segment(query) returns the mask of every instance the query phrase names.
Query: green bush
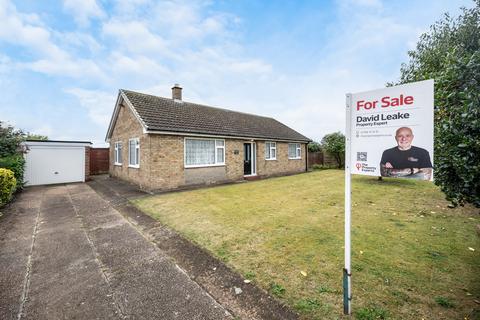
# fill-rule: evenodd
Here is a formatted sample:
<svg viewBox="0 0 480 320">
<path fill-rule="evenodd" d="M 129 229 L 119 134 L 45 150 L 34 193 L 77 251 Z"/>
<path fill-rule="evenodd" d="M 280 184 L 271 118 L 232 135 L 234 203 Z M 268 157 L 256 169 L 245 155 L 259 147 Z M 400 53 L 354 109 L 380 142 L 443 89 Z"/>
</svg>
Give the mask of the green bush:
<svg viewBox="0 0 480 320">
<path fill-rule="evenodd" d="M 25 161 L 22 155 L 18 154 L 14 154 L 16 155 L 5 156 L 7 157 L 0 158 L 0 168 L 3 168 L 8 169 L 12 171 L 15 177 L 16 181 L 16 190 L 19 190 L 23 188 L 24 182 L 24 175 Z"/>
<path fill-rule="evenodd" d="M 480 0 L 474 0 L 472 8 L 461 8 L 461 13 L 456 19 L 447 15 L 430 27 L 430 31 L 422 35 L 417 44 L 416 49 L 408 52 L 411 61 L 401 66 L 401 77 L 399 83 L 406 83 L 428 79 L 435 79 L 434 154 L 434 173 L 435 183 L 440 186 L 447 198 L 455 205 L 462 205 L 468 202 L 480 208 L 480 167 L 479 163 L 480 143 Z"/>
<path fill-rule="evenodd" d="M 335 132 L 326 135 L 322 138 L 321 143 L 321 149 L 335 158 L 336 161 L 339 169 L 344 167 L 345 151 L 345 136 L 340 132 Z"/>
<path fill-rule="evenodd" d="M 0 168 L 0 207 L 4 205 L 10 201 L 12 196 L 16 189 L 16 180 L 14 176 L 14 173 L 10 170 L 2 168 Z"/>
<path fill-rule="evenodd" d="M 308 152 L 317 152 L 321 151 L 321 147 L 320 143 L 313 141 L 309 143 L 308 142 L 307 149 L 308 147 Z"/>
</svg>

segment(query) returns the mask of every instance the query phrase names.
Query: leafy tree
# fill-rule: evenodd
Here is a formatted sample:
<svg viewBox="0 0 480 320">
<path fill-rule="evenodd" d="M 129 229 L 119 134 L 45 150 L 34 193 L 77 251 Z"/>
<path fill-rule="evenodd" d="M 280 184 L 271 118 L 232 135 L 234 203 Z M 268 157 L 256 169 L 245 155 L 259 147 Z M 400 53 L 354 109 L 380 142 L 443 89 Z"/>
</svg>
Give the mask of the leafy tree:
<svg viewBox="0 0 480 320">
<path fill-rule="evenodd" d="M 26 137 L 24 138 L 27 140 L 37 140 L 41 141 L 48 140 L 48 136 L 41 135 L 37 134 L 27 133 Z"/>
<path fill-rule="evenodd" d="M 341 168 L 344 166 L 345 152 L 345 136 L 340 132 L 334 132 L 336 133 L 331 133 L 324 136 L 321 141 L 321 148 L 328 153 L 332 155 L 335 159 L 337 163 L 339 168 Z"/>
<path fill-rule="evenodd" d="M 5 157 L 13 155 L 19 152 L 20 142 L 24 141 L 25 135 L 21 130 L 16 129 L 12 126 L 0 121 L 0 157 Z"/>
<path fill-rule="evenodd" d="M 399 84 L 429 79 L 435 79 L 435 140 L 434 149 L 435 183 L 439 185 L 448 198 L 454 205 L 462 204 L 469 202 L 480 208 L 480 0 L 475 0 L 473 9 L 462 8 L 462 13 L 455 20 L 447 14 L 442 19 L 431 26 L 430 31 L 421 36 L 415 50 L 409 52 L 410 61 L 402 66 Z"/>
<path fill-rule="evenodd" d="M 321 147 L 320 143 L 313 141 L 314 142 L 310 142 L 307 147 L 308 147 L 308 151 L 311 152 L 317 152 L 321 151 Z"/>
</svg>

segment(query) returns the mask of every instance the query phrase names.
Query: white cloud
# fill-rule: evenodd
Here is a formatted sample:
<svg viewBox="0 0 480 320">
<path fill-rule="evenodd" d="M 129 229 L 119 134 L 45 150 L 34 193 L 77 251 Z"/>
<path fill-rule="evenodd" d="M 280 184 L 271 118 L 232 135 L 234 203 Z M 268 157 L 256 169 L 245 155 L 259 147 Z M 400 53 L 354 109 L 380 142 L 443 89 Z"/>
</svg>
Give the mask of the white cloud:
<svg viewBox="0 0 480 320">
<path fill-rule="evenodd" d="M 152 33 L 144 22 L 138 21 L 125 21 L 113 19 L 103 25 L 102 31 L 104 35 L 109 36 L 114 38 L 122 51 L 127 51 L 136 53 L 153 54 L 163 54 L 173 56 L 169 49 L 167 49 L 168 44 L 160 35 Z"/>
<path fill-rule="evenodd" d="M 64 91 L 71 94 L 77 98 L 81 106 L 87 109 L 88 115 L 91 120 L 96 124 L 101 127 L 107 128 L 115 105 L 116 97 L 117 92 L 106 92 L 94 90 L 90 90 L 79 88 L 69 88 Z"/>
<path fill-rule="evenodd" d="M 52 43 L 49 31 L 38 25 L 38 16 L 31 14 L 29 15 L 19 14 L 14 6 L 8 0 L 0 0 L 0 21 L 2 21 L 2 25 L 0 29 L 0 39 L 12 43 L 28 47 L 41 54 L 55 58 L 60 58 L 65 57 L 66 54 L 57 46 Z M 36 24 L 30 24 L 33 20 Z"/>
<path fill-rule="evenodd" d="M 137 77 L 141 76 L 149 79 L 167 76 L 169 73 L 168 69 L 160 64 L 156 61 L 147 57 L 139 55 L 140 56 L 130 56 L 124 55 L 120 53 L 113 53 L 110 58 L 111 64 L 112 65 L 111 70 L 114 76 L 120 77 L 121 76 L 128 76 Z"/>
<path fill-rule="evenodd" d="M 105 46 L 101 44 L 91 35 L 87 33 L 81 32 L 55 32 L 53 37 L 65 47 L 67 47 L 73 51 L 77 50 L 78 51 L 83 52 L 87 51 L 92 55 L 98 54 L 105 49 Z"/>
<path fill-rule="evenodd" d="M 64 0 L 64 9 L 68 12 L 73 15 L 75 22 L 82 27 L 86 27 L 90 24 L 90 19 L 98 18 L 96 19 L 102 19 L 106 17 L 105 13 L 95 0 Z"/>
<path fill-rule="evenodd" d="M 90 60 L 82 59 L 72 60 L 68 57 L 57 59 L 42 59 L 32 62 L 19 64 L 19 66 L 38 72 L 61 77 L 69 77 L 81 79 L 86 77 L 93 78 L 97 78 L 98 80 L 105 79 L 105 76 L 97 64 Z"/>
<path fill-rule="evenodd" d="M 0 21 L 2 21 L 2 28 L 0 28 L 0 39 L 10 43 L 19 45 L 27 49 L 30 53 L 39 58 L 37 60 L 28 62 L 20 62 L 16 61 L 16 66 L 51 75 L 67 76 L 81 78 L 86 76 L 104 78 L 100 69 L 96 63 L 91 60 L 73 57 L 66 51 L 55 44 L 51 33 L 47 27 L 41 26 L 40 19 L 38 16 L 31 14 L 27 15 L 18 13 L 16 9 L 11 3 L 6 0 L 0 0 Z M 89 37 L 83 37 L 84 41 Z"/>
<path fill-rule="evenodd" d="M 223 12 L 213 12 L 205 13 L 209 3 L 202 1 L 192 1 L 188 2 L 182 1 L 161 1 L 152 10 L 155 19 L 151 21 L 151 25 L 160 30 L 164 29 L 168 33 L 170 41 L 177 43 L 180 42 L 192 41 L 196 43 L 200 40 L 213 36 L 222 38 L 230 36 L 230 27 L 239 23 L 240 19 L 234 15 Z"/>
<path fill-rule="evenodd" d="M 47 136 L 50 140 L 54 132 L 54 129 L 49 125 L 41 125 L 43 126 L 35 127 L 28 133 Z"/>
<path fill-rule="evenodd" d="M 148 11 L 153 4 L 154 0 L 116 0 L 114 3 L 114 7 L 115 15 L 121 17 L 128 17 L 131 19 L 136 16 L 143 12 Z"/>
</svg>

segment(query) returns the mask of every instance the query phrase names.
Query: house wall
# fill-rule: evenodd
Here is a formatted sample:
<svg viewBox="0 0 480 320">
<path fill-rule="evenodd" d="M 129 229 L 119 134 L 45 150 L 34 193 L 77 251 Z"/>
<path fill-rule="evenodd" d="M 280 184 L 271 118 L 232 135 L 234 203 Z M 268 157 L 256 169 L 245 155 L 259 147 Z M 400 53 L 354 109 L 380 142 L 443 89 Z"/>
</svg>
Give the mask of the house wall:
<svg viewBox="0 0 480 320">
<path fill-rule="evenodd" d="M 143 133 L 143 129 L 141 125 L 129 108 L 125 106 L 121 106 L 115 126 L 113 130 L 110 142 L 110 159 L 109 171 L 110 175 L 139 185 L 142 189 L 148 189 L 148 185 L 146 183 L 148 180 L 148 170 L 147 170 L 149 162 L 148 157 L 145 156 L 145 150 L 149 150 L 143 147 L 148 145 L 148 136 Z M 140 168 L 133 168 L 128 166 L 129 161 L 128 156 L 128 141 L 132 138 L 140 138 Z M 114 165 L 115 157 L 114 158 L 115 147 L 115 143 L 120 141 L 122 142 L 122 165 Z"/>
<path fill-rule="evenodd" d="M 184 136 L 175 136 L 154 134 L 150 134 L 148 138 L 149 145 L 144 147 L 148 149 L 148 156 L 150 167 L 149 181 L 145 181 L 149 189 L 154 190 L 162 189 L 163 190 L 174 189 L 179 187 L 204 184 L 210 184 L 238 180 L 243 179 L 243 142 L 239 140 L 229 139 L 225 139 L 225 153 L 226 165 L 210 167 L 188 168 L 184 167 Z M 235 154 L 234 150 L 239 150 L 239 154 Z"/>
<path fill-rule="evenodd" d="M 257 174 L 261 176 L 272 176 L 305 172 L 306 170 L 306 144 L 301 144 L 301 159 L 288 159 L 288 143 L 280 142 L 276 142 L 276 160 L 265 160 L 265 141 L 257 141 Z"/>
<path fill-rule="evenodd" d="M 153 134 L 144 134 L 142 127 L 132 112 L 128 107 L 122 106 L 119 113 L 110 141 L 110 175 L 134 183 L 147 190 L 166 190 L 195 185 L 201 185 L 240 180 L 244 178 L 243 169 L 244 149 L 243 144 L 250 141 L 236 139 L 225 139 L 225 165 L 221 166 L 194 168 L 184 168 L 184 136 Z M 305 144 L 302 144 L 302 160 L 288 160 L 288 143 L 277 142 L 277 160 L 265 160 L 265 142 L 256 140 L 257 150 L 257 175 L 264 176 L 271 176 L 304 172 L 306 167 L 305 160 Z M 140 168 L 135 168 L 128 167 L 128 141 L 132 138 L 140 138 Z M 122 142 L 122 165 L 114 165 L 114 156 L 115 144 L 118 140 Z"/>
</svg>

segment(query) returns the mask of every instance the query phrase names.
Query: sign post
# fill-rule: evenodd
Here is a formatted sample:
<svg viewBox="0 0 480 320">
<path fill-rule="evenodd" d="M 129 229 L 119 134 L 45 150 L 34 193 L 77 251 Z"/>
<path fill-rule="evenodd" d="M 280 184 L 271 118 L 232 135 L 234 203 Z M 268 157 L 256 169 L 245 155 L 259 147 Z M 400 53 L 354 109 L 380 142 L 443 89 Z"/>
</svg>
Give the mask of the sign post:
<svg viewBox="0 0 480 320">
<path fill-rule="evenodd" d="M 350 238 L 351 232 L 351 176 L 350 171 L 351 159 L 351 113 L 352 95 L 347 93 L 346 98 L 346 130 L 345 153 L 345 242 L 344 246 L 345 250 L 345 263 L 343 271 L 343 292 L 344 314 L 351 315 L 351 240 Z"/>
<path fill-rule="evenodd" d="M 345 154 L 345 265 L 343 270 L 344 314 L 351 315 L 352 286 L 351 281 L 351 174 L 417 179 L 433 181 L 433 128 L 434 80 L 426 80 L 382 89 L 346 95 L 346 131 Z"/>
</svg>

